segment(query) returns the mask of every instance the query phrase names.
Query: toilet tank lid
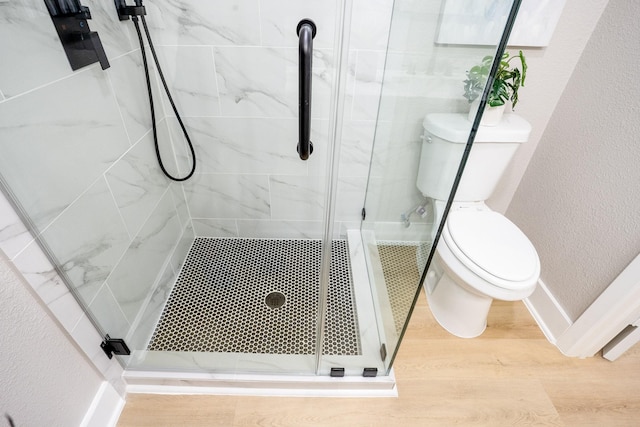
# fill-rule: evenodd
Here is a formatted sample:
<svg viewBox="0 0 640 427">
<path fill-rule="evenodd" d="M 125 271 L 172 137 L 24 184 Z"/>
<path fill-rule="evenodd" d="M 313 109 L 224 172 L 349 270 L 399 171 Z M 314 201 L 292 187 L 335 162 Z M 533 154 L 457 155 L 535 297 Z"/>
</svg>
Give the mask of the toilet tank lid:
<svg viewBox="0 0 640 427">
<path fill-rule="evenodd" d="M 432 113 L 426 115 L 423 122 L 423 126 L 425 130 L 438 137 L 445 140 L 456 143 L 466 143 L 472 126 L 472 123 L 467 119 L 467 114 L 445 113 Z M 528 140 L 531 130 L 531 125 L 523 118 L 513 113 L 503 114 L 502 121 L 496 126 L 480 126 L 474 140 L 476 142 L 513 142 L 522 143 Z"/>
</svg>

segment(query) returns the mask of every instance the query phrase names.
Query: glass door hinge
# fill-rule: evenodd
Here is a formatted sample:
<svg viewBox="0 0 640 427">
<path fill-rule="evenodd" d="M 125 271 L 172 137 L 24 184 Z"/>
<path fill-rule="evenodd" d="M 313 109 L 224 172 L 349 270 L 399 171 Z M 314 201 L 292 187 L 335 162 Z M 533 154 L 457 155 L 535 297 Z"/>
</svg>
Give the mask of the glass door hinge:
<svg viewBox="0 0 640 427">
<path fill-rule="evenodd" d="M 130 351 L 128 347 L 123 339 L 112 338 L 107 334 L 104 339 L 100 346 L 110 360 L 113 356 L 113 354 L 120 355 L 130 355 Z"/>
<path fill-rule="evenodd" d="M 380 348 L 380 355 L 383 362 L 386 360 L 387 354 L 386 345 L 383 343 Z"/>
</svg>

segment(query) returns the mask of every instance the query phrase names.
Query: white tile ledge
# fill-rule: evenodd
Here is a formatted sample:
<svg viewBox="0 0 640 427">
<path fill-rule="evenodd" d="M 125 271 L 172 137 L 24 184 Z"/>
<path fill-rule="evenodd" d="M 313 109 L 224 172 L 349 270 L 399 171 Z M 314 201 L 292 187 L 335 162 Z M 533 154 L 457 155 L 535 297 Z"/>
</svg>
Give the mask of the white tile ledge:
<svg viewBox="0 0 640 427">
<path fill-rule="evenodd" d="M 183 394 L 257 396 L 303 397 L 398 397 L 394 372 L 391 370 L 390 375 L 367 378 L 356 376 L 348 376 L 340 378 L 334 378 L 326 376 L 310 376 L 211 374 L 170 372 L 126 371 L 123 376 L 127 384 L 127 393 L 168 394 Z"/>
</svg>

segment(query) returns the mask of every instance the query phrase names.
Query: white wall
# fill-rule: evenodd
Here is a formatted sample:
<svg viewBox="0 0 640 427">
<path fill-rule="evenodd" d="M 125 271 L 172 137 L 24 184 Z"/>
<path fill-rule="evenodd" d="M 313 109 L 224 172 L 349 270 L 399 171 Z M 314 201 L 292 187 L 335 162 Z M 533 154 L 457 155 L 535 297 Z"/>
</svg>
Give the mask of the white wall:
<svg viewBox="0 0 640 427">
<path fill-rule="evenodd" d="M 554 113 L 555 107 L 571 77 L 578 60 L 609 0 L 566 0 L 562 14 L 548 46 L 544 48 L 523 48 L 529 66 L 526 85 L 519 90 L 519 102 L 516 108 L 516 113 L 526 118 L 532 125 L 532 133 L 528 142 L 519 149 L 500 183 L 488 203 L 495 211 L 505 212 L 540 141 L 550 119 Z M 517 47 L 508 46 L 508 51 L 517 51 Z"/>
<path fill-rule="evenodd" d="M 0 359 L 0 426 L 8 425 L 4 418 L 5 413 L 12 417 L 16 426 L 79 426 L 100 386 L 103 379 L 72 343 L 46 311 L 37 301 L 19 275 L 0 251 Z"/>
<path fill-rule="evenodd" d="M 636 2 L 609 2 L 582 55 L 542 136 L 540 143 L 506 214 L 518 224 L 534 243 L 541 257 L 543 281 L 571 318 L 575 321 L 612 281 L 640 252 L 640 153 L 640 86 L 637 82 L 637 72 L 640 68 L 639 38 L 640 4 Z"/>
</svg>

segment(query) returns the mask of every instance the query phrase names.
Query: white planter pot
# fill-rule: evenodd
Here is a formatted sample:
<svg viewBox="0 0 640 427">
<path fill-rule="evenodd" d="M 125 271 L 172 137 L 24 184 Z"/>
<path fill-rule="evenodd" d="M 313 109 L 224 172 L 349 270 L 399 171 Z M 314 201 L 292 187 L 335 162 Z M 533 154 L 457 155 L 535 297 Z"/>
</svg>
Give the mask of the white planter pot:
<svg viewBox="0 0 640 427">
<path fill-rule="evenodd" d="M 500 122 L 505 109 L 505 105 L 500 106 L 496 107 L 492 107 L 487 104 L 484 111 L 480 124 L 482 126 L 497 126 Z M 468 116 L 469 121 L 473 122 L 476 116 L 476 112 L 478 111 L 480 100 L 475 100 L 471 105 L 470 110 Z"/>
</svg>

